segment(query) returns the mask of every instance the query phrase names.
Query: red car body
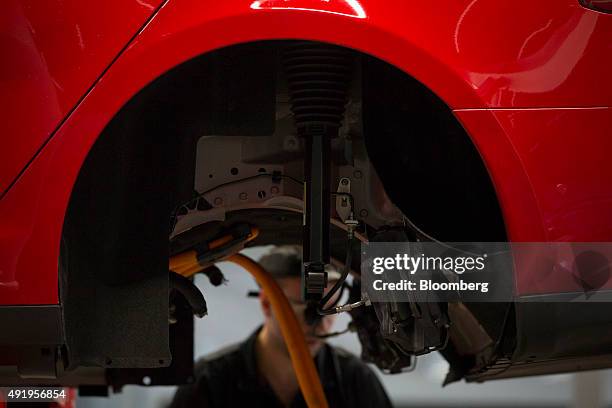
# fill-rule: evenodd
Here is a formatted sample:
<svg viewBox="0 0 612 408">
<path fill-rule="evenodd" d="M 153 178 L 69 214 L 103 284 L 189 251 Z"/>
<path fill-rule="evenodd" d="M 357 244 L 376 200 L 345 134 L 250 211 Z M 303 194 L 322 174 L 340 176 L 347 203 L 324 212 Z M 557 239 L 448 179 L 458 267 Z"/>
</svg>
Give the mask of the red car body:
<svg viewBox="0 0 612 408">
<path fill-rule="evenodd" d="M 448 105 L 474 142 L 494 183 L 510 242 L 572 241 L 597 242 L 612 240 L 612 86 L 612 15 L 584 8 L 577 0 L 458 0 L 453 2 L 389 0 L 287 0 L 281 1 L 111 0 L 103 2 L 9 0 L 0 5 L 2 28 L 0 81 L 3 91 L 0 132 L 0 305 L 58 305 L 58 262 L 63 223 L 72 190 L 88 152 L 112 117 L 137 93 L 170 69 L 195 57 L 226 46 L 262 40 L 303 39 L 342 45 L 386 61 L 422 83 Z M 517 294 L 533 294 L 532 275 L 517 275 Z M 578 290 L 570 280 L 561 286 L 537 287 L 538 294 Z"/>
<path fill-rule="evenodd" d="M 15 0 L 3 4 L 4 33 L 0 53 L 4 60 L 1 80 L 4 85 L 0 147 L 0 305 L 58 303 L 57 263 L 62 225 L 70 193 L 87 152 L 110 119 L 138 91 L 169 69 L 195 56 L 232 44 L 269 39 L 305 39 L 334 43 L 362 51 L 395 65 L 427 86 L 452 108 L 476 145 L 493 179 L 511 241 L 608 241 L 612 235 L 612 163 L 607 156 L 612 147 L 612 83 L 608 69 L 612 63 L 612 16 L 584 8 L 575 0 L 493 2 L 466 0 L 449 3 L 390 1 L 311 1 L 257 2 L 237 0 L 210 3 L 191 0 L 107 2 L 95 6 L 80 2 L 32 2 Z M 519 276 L 519 291 L 528 290 L 528 277 Z M 350 15 L 351 5 L 358 5 L 366 15 Z"/>
</svg>

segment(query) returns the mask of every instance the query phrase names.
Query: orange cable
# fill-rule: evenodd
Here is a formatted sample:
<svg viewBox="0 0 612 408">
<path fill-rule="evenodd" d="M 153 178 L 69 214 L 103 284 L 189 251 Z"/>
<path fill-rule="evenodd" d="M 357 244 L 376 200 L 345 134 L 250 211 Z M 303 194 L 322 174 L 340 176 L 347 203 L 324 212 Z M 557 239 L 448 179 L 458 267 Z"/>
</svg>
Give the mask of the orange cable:
<svg viewBox="0 0 612 408">
<path fill-rule="evenodd" d="M 328 404 L 312 357 L 306 343 L 303 332 L 292 308 L 284 293 L 273 278 L 256 262 L 250 258 L 241 254 L 234 254 L 225 260 L 237 264 L 249 272 L 255 279 L 268 296 L 274 313 L 279 322 L 282 334 L 288 349 L 301 391 L 309 408 L 327 408 Z"/>
</svg>

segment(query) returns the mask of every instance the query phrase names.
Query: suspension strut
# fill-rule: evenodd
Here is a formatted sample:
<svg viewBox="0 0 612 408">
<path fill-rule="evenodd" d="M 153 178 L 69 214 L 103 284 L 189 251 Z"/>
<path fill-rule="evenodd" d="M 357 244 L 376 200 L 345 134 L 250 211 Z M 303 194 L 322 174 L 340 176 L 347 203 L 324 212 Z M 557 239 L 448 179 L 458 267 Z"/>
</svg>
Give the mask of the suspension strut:
<svg viewBox="0 0 612 408">
<path fill-rule="evenodd" d="M 303 296 L 305 300 L 319 301 L 327 284 L 327 274 L 324 266 L 330 262 L 329 248 L 330 230 L 330 159 L 331 139 L 336 138 L 342 124 L 354 62 L 351 52 L 336 46 L 312 42 L 296 42 L 288 46 L 283 55 L 283 61 L 287 78 L 292 111 L 298 136 L 304 138 L 305 145 L 304 166 L 305 183 L 303 239 Z"/>
</svg>

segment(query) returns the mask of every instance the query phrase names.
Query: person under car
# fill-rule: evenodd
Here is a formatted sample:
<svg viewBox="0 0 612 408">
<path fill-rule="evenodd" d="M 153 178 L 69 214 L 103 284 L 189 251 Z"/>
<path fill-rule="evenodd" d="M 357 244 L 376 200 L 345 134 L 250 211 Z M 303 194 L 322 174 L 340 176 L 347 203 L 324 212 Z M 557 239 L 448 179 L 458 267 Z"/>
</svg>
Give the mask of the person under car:
<svg viewBox="0 0 612 408">
<path fill-rule="evenodd" d="M 221 350 L 198 361 L 195 367 L 196 378 L 193 383 L 179 387 L 171 404 L 171 408 L 194 407 L 289 407 L 293 408 L 306 407 L 278 322 L 273 313 L 266 293 L 262 290 L 258 295 L 264 319 L 263 324 L 243 342 Z M 382 408 L 392 406 L 382 385 L 372 370 L 358 358 L 343 350 L 325 343 L 323 336 L 329 333 L 335 319 L 334 315 L 320 317 L 313 322 L 305 316 L 307 306 L 301 299 L 301 248 L 294 246 L 280 246 L 273 249 L 261 258 L 260 265 L 273 276 L 289 300 L 302 327 L 309 350 L 314 359 L 330 407 L 373 407 Z M 340 273 L 331 267 L 328 271 L 328 291 L 340 277 Z M 340 291 L 333 296 L 340 297 Z"/>
</svg>

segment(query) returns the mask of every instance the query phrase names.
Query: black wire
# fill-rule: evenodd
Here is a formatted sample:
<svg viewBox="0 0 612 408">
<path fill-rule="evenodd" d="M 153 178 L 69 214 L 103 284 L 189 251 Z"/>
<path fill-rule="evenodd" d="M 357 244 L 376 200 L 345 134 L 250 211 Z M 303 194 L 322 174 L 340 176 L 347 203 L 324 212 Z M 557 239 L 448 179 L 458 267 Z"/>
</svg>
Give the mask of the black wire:
<svg viewBox="0 0 612 408">
<path fill-rule="evenodd" d="M 350 332 L 352 329 L 351 325 L 352 323 L 351 321 L 344 330 L 332 332 L 332 333 L 321 334 L 319 335 L 314 335 L 318 338 L 323 339 L 334 337 Z"/>
<path fill-rule="evenodd" d="M 207 313 L 207 304 L 203 295 L 199 289 L 194 284 L 191 280 L 179 274 L 170 271 L 169 276 L 169 288 L 175 290 L 180 293 L 187 302 L 196 316 L 201 317 L 205 316 Z"/>
<path fill-rule="evenodd" d="M 296 178 L 292 176 L 279 173 L 258 173 L 258 174 L 250 176 L 235 180 L 232 180 L 218 185 L 202 192 L 198 192 L 194 197 L 187 201 L 183 203 L 176 206 L 171 215 L 170 234 L 174 228 L 176 224 L 176 220 L 178 213 L 181 208 L 186 207 L 190 205 L 207 194 L 215 190 L 232 184 L 249 180 L 264 176 L 273 178 L 277 177 L 291 180 L 298 184 L 303 185 L 303 182 Z"/>
<path fill-rule="evenodd" d="M 321 300 L 317 309 L 317 312 L 321 315 L 328 315 L 335 314 L 335 307 L 331 307 L 327 309 L 324 309 L 325 305 L 344 284 L 347 278 L 351 268 L 352 258 L 352 245 L 354 238 L 352 235 L 351 238 L 347 240 L 347 246 L 346 257 L 344 266 L 343 271 L 340 278 L 334 285 L 330 290 Z"/>
</svg>

